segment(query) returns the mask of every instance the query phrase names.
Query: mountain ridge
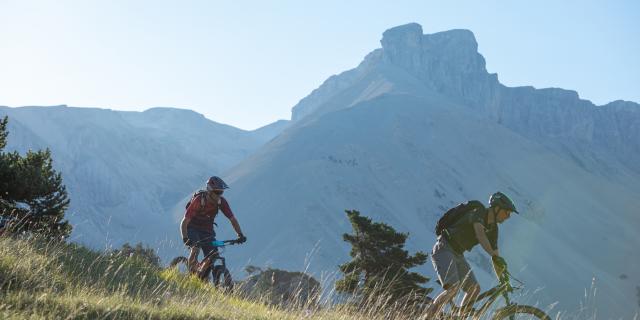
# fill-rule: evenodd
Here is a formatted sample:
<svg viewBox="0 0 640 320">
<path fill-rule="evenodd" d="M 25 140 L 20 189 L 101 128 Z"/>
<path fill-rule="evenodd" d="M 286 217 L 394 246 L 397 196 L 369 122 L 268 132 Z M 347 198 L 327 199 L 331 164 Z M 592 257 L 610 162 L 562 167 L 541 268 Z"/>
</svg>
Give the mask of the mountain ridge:
<svg viewBox="0 0 640 320">
<path fill-rule="evenodd" d="M 639 124 L 637 103 L 617 102 L 598 107 L 580 98 L 576 91 L 555 88 L 507 87 L 498 82 L 497 75 L 486 73 L 484 58 L 477 52 L 477 44 L 467 31 L 443 32 L 436 35 L 423 35 L 416 24 L 383 34 L 383 48 L 374 50 L 356 68 L 332 77 L 293 107 L 291 126 L 260 150 L 229 171 L 229 198 L 248 233 L 262 241 L 247 244 L 246 250 L 229 253 L 230 261 L 288 268 L 304 268 L 319 274 L 330 272 L 347 258 L 348 249 L 339 235 L 350 230 L 342 210 L 353 209 L 411 235 L 408 248 L 428 252 L 435 238 L 431 231 L 439 215 L 457 203 L 472 199 L 483 200 L 497 190 L 506 192 L 524 212 L 504 226 L 501 251 L 514 268 L 514 274 L 534 290 L 545 286 L 547 295 L 528 298 L 550 306 L 559 301 L 560 310 L 576 310 L 580 307 L 573 298 L 581 296 L 595 277 L 601 294 L 597 306 L 601 315 L 631 315 L 638 311 L 633 308 L 634 283 L 640 283 L 640 275 L 633 270 L 640 262 L 629 258 L 636 249 L 632 244 L 640 242 L 640 222 L 633 213 L 640 197 L 640 172 L 635 161 L 640 155 L 636 140 Z M 490 260 L 478 249 L 467 255 L 482 283 L 491 282 Z M 436 44 L 444 46 L 446 54 L 429 55 Z M 433 270 L 425 265 L 420 271 L 433 278 Z M 621 282 L 618 274 L 626 274 L 629 280 Z M 450 35 L 463 35 L 459 42 Z"/>
<path fill-rule="evenodd" d="M 544 137 L 550 140 L 549 146 L 558 148 L 557 144 L 591 143 L 618 156 L 618 160 L 636 172 L 640 172 L 640 138 L 640 105 L 634 102 L 613 101 L 603 106 L 597 106 L 590 101 L 581 99 L 576 91 L 557 88 L 536 89 L 532 86 L 508 87 L 500 83 L 496 74 L 488 74 L 484 57 L 477 52 L 478 45 L 471 31 L 462 29 L 440 32 L 424 36 L 420 25 L 413 23 L 386 30 L 381 41 L 382 47 L 371 52 L 358 67 L 331 77 L 291 109 L 294 123 L 306 117 L 337 109 L 329 106 L 337 96 L 339 100 L 349 92 L 357 92 L 356 88 L 372 81 L 366 80 L 372 74 L 382 74 L 376 70 L 385 65 L 403 70 L 419 82 L 414 91 L 421 90 L 435 92 L 469 108 L 471 112 L 478 112 L 492 121 L 503 123 L 523 135 Z M 351 107 L 357 100 L 358 94 L 354 94 L 353 100 L 339 107 Z M 388 86 L 387 94 L 393 92 L 393 86 Z"/>
<path fill-rule="evenodd" d="M 172 214 L 175 203 L 199 187 L 208 176 L 221 173 L 254 151 L 284 128 L 286 121 L 261 131 L 247 131 L 211 121 L 200 114 L 189 110 L 166 108 L 151 109 L 144 112 L 130 112 L 96 108 L 76 108 L 64 106 L 46 107 L 0 108 L 0 117 L 9 116 L 9 136 L 6 150 L 24 153 L 31 149 L 51 149 L 55 168 L 61 172 L 72 202 L 66 217 L 75 225 L 72 239 L 97 248 L 131 242 L 143 241 L 161 247 L 160 254 L 166 259 L 175 254 L 176 243 L 179 239 L 176 222 Z M 151 229 L 148 225 L 151 220 L 155 222 Z"/>
</svg>

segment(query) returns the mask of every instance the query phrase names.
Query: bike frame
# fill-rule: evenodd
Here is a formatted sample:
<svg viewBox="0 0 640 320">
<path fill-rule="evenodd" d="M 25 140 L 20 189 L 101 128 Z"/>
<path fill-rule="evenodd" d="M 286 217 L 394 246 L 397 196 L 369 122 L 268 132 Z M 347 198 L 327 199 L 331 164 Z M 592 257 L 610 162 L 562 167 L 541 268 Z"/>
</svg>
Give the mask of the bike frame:
<svg viewBox="0 0 640 320">
<path fill-rule="evenodd" d="M 227 244 L 235 244 L 236 240 L 226 240 L 224 241 L 212 241 L 212 243 L 211 243 L 216 249 L 211 252 L 203 258 L 201 263 L 202 263 L 207 260 L 210 260 L 211 264 L 210 263 L 210 268 L 212 268 L 217 260 L 221 261 L 222 266 L 226 267 L 226 262 L 225 258 L 220 255 L 222 253 L 217 249 L 221 249 L 227 246 Z"/>
<path fill-rule="evenodd" d="M 470 310 L 464 316 L 474 318 L 480 316 L 486 312 L 493 303 L 502 295 L 505 300 L 507 306 L 512 305 L 509 296 L 509 291 L 522 289 L 519 287 L 511 287 L 505 283 L 502 283 L 480 294 L 473 300 L 468 302 L 463 306 L 457 307 L 452 299 L 449 303 L 451 307 L 451 314 L 457 314 L 462 309 Z M 487 300 L 477 309 L 472 309 L 471 307 L 482 300 Z M 512 277 L 505 271 L 511 279 Z M 514 278 L 514 280 L 519 281 Z"/>
<path fill-rule="evenodd" d="M 210 270 L 213 270 L 214 265 L 217 260 L 221 260 L 221 265 L 226 268 L 226 262 L 225 258 L 220 255 L 221 251 L 217 250 L 225 247 L 230 244 L 236 244 L 239 242 L 236 240 L 226 240 L 222 241 L 211 241 L 211 245 L 216 248 L 216 249 L 207 254 L 199 263 L 196 256 L 196 262 L 199 270 L 205 262 L 205 261 L 209 260 L 210 264 L 207 270 L 203 270 L 199 272 L 201 277 L 207 275 Z M 203 243 L 201 241 L 196 243 L 196 247 L 198 243 Z M 202 248 L 198 246 L 199 250 Z"/>
</svg>

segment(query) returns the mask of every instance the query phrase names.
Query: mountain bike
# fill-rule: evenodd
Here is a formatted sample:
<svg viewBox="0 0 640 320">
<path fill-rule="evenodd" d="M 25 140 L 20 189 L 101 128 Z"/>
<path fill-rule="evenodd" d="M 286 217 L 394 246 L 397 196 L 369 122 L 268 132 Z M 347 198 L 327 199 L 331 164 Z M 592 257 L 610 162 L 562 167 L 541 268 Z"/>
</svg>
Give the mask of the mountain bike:
<svg viewBox="0 0 640 320">
<path fill-rule="evenodd" d="M 233 282 L 232 277 L 229 271 L 226 267 L 226 263 L 225 258 L 221 256 L 223 249 L 228 245 L 240 244 L 240 240 L 234 240 L 214 241 L 206 240 L 210 241 L 211 245 L 217 249 L 206 255 L 199 263 L 196 258 L 196 264 L 193 269 L 190 269 L 188 263 L 188 258 L 183 256 L 176 257 L 169 263 L 169 268 L 178 268 L 178 272 L 186 274 L 195 273 L 202 281 L 211 281 L 214 286 L 226 290 L 233 290 Z M 210 262 L 209 267 L 205 269 L 203 267 L 208 259 Z M 220 261 L 220 264 L 215 265 L 216 261 Z M 201 242 L 196 242 L 195 247 Z"/>
<path fill-rule="evenodd" d="M 542 310 L 532 306 L 518 304 L 511 301 L 509 294 L 516 290 L 522 289 L 523 283 L 514 277 L 505 269 L 498 285 L 478 295 L 476 299 L 460 307 L 456 306 L 452 299 L 449 303 L 450 309 L 446 312 L 442 312 L 438 319 L 480 319 L 491 306 L 501 295 L 505 300 L 506 306 L 496 309 L 490 319 L 497 320 L 507 319 L 511 320 L 522 319 L 532 319 L 551 320 L 551 318 Z M 469 310 L 461 317 L 457 317 L 460 309 Z M 510 281 L 511 280 L 517 281 L 520 286 L 512 287 Z M 484 301 L 478 309 L 471 308 L 475 304 Z M 482 317 L 482 319 L 489 319 L 488 317 Z"/>
</svg>

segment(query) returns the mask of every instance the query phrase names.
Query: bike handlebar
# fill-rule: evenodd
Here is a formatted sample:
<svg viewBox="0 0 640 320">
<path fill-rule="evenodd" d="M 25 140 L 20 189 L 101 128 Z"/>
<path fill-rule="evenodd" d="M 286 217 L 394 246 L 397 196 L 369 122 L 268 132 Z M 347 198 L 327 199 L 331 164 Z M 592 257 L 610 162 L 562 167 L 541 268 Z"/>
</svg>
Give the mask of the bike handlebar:
<svg viewBox="0 0 640 320">
<path fill-rule="evenodd" d="M 199 246 L 209 241 L 211 245 L 215 247 L 224 247 L 228 245 L 242 244 L 241 243 L 239 239 L 229 240 L 216 240 L 212 241 L 209 239 L 204 239 L 206 240 L 201 240 L 194 243 L 193 246 Z"/>
<path fill-rule="evenodd" d="M 231 245 L 240 244 L 240 241 L 237 239 L 233 240 L 229 240 L 217 241 L 212 241 L 211 244 L 215 247 L 223 247 L 227 245 Z"/>
<path fill-rule="evenodd" d="M 511 292 L 515 289 L 519 289 L 523 288 L 520 286 L 524 285 L 523 282 L 516 278 L 506 269 L 505 268 L 502 275 L 499 280 L 500 280 L 501 285 L 502 285 L 506 286 L 507 292 Z M 511 280 L 513 280 L 519 284 L 515 286 L 511 286 Z"/>
</svg>

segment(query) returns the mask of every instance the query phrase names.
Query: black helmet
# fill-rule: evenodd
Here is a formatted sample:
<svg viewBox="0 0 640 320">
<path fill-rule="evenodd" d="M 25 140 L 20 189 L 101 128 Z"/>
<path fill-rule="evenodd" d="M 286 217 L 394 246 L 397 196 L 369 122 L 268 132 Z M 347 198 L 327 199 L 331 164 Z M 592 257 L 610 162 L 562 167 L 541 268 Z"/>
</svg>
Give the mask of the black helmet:
<svg viewBox="0 0 640 320">
<path fill-rule="evenodd" d="M 490 196 L 489 201 L 489 206 L 492 207 L 496 207 L 496 206 L 501 208 L 510 210 L 514 212 L 518 213 L 512 200 L 510 199 L 504 194 L 500 192 L 497 192 Z"/>
<path fill-rule="evenodd" d="M 208 191 L 214 190 L 215 189 L 227 189 L 229 188 L 227 184 L 219 177 L 215 176 L 211 176 L 208 180 L 206 184 L 206 187 Z"/>
</svg>

